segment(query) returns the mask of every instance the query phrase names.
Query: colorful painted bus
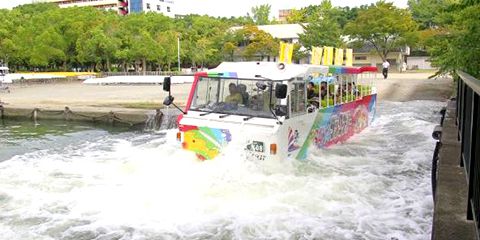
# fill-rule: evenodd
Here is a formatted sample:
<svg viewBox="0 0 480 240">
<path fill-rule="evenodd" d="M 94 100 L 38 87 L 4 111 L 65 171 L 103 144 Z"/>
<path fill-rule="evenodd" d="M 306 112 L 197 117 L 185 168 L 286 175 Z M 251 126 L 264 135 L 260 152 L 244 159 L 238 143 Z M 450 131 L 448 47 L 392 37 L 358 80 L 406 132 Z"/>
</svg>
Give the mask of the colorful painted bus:
<svg viewBox="0 0 480 240">
<path fill-rule="evenodd" d="M 239 154 L 244 154 L 247 159 L 266 161 L 272 159 L 284 159 L 290 157 L 304 160 L 310 148 L 324 148 L 343 141 L 367 127 L 374 119 L 376 102 L 376 90 L 373 83 L 377 67 L 347 67 L 288 64 L 269 62 L 223 62 L 216 68 L 206 72 L 196 73 L 185 108 L 179 117 L 177 139 L 185 150 L 193 151 L 199 159 L 206 160 L 214 159 L 229 145 L 239 146 Z M 165 78 L 163 87 L 169 94 L 163 104 L 176 106 L 170 93 L 170 78 Z"/>
</svg>

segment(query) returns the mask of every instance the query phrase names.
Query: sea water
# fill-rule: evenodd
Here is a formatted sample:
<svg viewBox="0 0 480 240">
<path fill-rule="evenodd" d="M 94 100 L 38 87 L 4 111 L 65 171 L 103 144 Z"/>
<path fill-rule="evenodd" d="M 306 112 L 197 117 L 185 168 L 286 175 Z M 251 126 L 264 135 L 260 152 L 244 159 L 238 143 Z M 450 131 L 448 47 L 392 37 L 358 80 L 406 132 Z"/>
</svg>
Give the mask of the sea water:
<svg viewBox="0 0 480 240">
<path fill-rule="evenodd" d="M 90 126 L 17 124 L 8 123 L 0 124 L 0 239 L 95 239 L 99 240 L 160 239 L 406 239 L 429 239 L 432 225 L 433 206 L 430 177 L 432 155 L 435 143 L 431 136 L 432 130 L 439 121 L 438 111 L 445 103 L 426 101 L 400 103 L 384 102 L 378 104 L 376 118 L 372 125 L 346 142 L 327 149 L 310 151 L 306 161 L 286 159 L 268 166 L 258 162 L 245 161 L 234 147 L 213 161 L 198 161 L 192 153 L 181 150 L 175 139 L 176 129 L 147 133 L 104 130 Z"/>
</svg>

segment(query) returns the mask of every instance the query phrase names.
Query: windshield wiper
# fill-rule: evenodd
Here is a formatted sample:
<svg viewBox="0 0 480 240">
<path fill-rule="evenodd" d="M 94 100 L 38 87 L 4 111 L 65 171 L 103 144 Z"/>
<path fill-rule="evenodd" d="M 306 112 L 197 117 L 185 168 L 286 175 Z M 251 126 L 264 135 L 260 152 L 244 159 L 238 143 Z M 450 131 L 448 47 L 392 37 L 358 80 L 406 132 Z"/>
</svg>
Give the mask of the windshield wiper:
<svg viewBox="0 0 480 240">
<path fill-rule="evenodd" d="M 214 110 L 211 110 L 211 111 L 204 113 L 203 113 L 198 116 L 205 116 L 210 114 L 214 112 Z"/>
<path fill-rule="evenodd" d="M 219 109 L 219 108 L 218 104 L 217 106 L 214 106 L 213 109 L 212 109 L 209 111 L 201 114 L 198 116 L 205 116 L 210 114 L 213 113 Z"/>
<path fill-rule="evenodd" d="M 231 115 L 232 114 L 223 114 L 225 115 L 220 115 L 219 118 L 224 118 Z"/>
<path fill-rule="evenodd" d="M 243 118 L 243 121 L 247 121 L 254 118 L 254 116 L 251 116 Z"/>
</svg>

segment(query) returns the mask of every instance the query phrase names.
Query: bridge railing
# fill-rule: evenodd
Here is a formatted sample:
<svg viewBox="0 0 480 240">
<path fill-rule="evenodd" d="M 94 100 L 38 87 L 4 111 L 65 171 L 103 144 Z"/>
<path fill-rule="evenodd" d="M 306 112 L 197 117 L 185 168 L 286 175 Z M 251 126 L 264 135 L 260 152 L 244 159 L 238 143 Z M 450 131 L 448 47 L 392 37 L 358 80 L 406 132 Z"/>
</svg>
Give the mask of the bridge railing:
<svg viewBox="0 0 480 240">
<path fill-rule="evenodd" d="M 465 168 L 468 186 L 468 199 L 467 220 L 474 220 L 477 230 L 478 235 L 480 228 L 479 222 L 480 220 L 480 80 L 479 80 L 464 72 L 458 72 L 459 77 L 457 83 L 457 99 L 456 122 L 458 126 L 458 138 L 461 143 L 460 165 Z"/>
</svg>

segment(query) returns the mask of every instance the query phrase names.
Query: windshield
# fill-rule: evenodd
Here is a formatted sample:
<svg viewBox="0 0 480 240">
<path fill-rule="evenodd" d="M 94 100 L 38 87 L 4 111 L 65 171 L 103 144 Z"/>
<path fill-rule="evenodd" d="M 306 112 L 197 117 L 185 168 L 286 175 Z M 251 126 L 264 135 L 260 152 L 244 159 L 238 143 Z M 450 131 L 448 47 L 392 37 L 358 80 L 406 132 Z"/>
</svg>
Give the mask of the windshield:
<svg viewBox="0 0 480 240">
<path fill-rule="evenodd" d="M 268 80 L 246 79 L 207 77 L 201 77 L 196 87 L 194 96 L 192 101 L 191 110 L 195 110 L 207 112 L 239 115 L 255 117 L 274 118 L 269 108 L 270 97 L 272 81 Z M 280 100 L 275 99 L 273 91 L 272 102 L 274 106 L 279 104 Z"/>
</svg>

